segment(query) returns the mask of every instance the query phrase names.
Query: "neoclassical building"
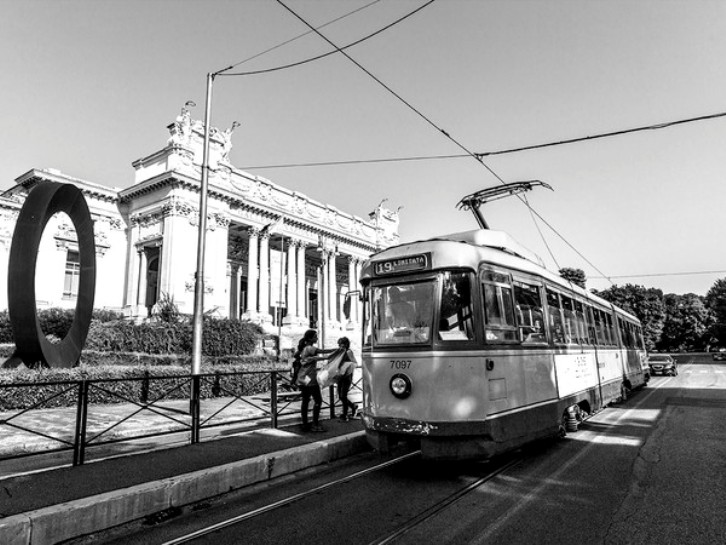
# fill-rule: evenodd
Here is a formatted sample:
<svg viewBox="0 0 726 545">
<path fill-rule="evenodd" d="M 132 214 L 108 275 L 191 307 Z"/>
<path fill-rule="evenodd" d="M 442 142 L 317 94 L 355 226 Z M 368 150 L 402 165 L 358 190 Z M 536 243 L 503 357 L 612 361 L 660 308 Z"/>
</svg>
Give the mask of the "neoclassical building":
<svg viewBox="0 0 726 545">
<path fill-rule="evenodd" d="M 281 331 L 287 341 L 309 327 L 324 327 L 329 340 L 340 334 L 358 338 L 362 313 L 358 298 L 346 295 L 358 289 L 361 264 L 371 253 L 398 242 L 398 214 L 379 205 L 365 220 L 236 168 L 228 160 L 234 126 L 224 131 L 211 129 L 205 262 L 205 311 L 218 316 L 247 319 L 260 323 L 269 332 Z M 137 321 L 150 317 L 161 297 L 171 297 L 182 313 L 193 313 L 204 123 L 192 120 L 186 107 L 169 128 L 170 138 L 161 150 L 133 162 L 135 177 L 133 185 L 121 190 L 74 178 L 53 169 L 33 169 L 15 179 L 15 185 L 0 195 L 0 281 L 7 285 L 8 258 L 15 222 L 25 198 L 35 185 L 43 180 L 74 184 L 82 190 L 93 216 L 96 247 L 97 282 L 94 306 L 122 311 Z M 72 221 L 62 212 L 51 219 L 43 234 L 36 273 L 36 299 L 38 307 L 75 307 L 79 274 L 79 253 Z M 0 290 L 0 308 L 7 308 L 7 289 Z"/>
</svg>

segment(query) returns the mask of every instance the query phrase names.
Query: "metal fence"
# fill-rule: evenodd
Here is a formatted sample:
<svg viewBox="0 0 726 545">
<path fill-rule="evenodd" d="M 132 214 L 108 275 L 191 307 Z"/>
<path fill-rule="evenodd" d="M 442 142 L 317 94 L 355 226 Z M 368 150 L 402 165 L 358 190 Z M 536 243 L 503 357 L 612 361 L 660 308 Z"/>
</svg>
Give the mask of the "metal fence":
<svg viewBox="0 0 726 545">
<path fill-rule="evenodd" d="M 281 418 L 299 415 L 300 392 L 291 384 L 287 373 L 276 371 L 242 371 L 225 373 L 154 376 L 147 374 L 143 377 L 7 384 L 0 386 L 0 399 L 8 399 L 13 395 L 34 401 L 28 408 L 0 412 L 0 460 L 47 453 L 72 451 L 72 465 L 83 465 L 88 450 L 94 447 L 182 433 L 189 435 L 188 444 L 201 441 L 200 431 L 226 426 L 236 426 L 242 430 L 258 427 L 277 428 Z M 323 397 L 323 411 L 328 411 L 331 418 L 335 418 L 336 408 L 340 406 L 335 390 L 332 385 Z M 358 377 L 348 394 L 355 399 L 361 394 L 361 381 Z"/>
</svg>

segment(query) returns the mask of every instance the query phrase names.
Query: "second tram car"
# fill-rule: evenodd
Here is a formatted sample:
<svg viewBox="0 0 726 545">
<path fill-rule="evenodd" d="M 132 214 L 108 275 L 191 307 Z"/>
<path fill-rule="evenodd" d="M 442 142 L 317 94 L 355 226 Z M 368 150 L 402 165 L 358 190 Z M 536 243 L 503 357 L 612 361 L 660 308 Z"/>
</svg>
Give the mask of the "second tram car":
<svg viewBox="0 0 726 545">
<path fill-rule="evenodd" d="M 365 305 L 362 354 L 364 393 L 363 417 L 368 439 L 374 448 L 384 451 L 399 440 L 417 440 L 424 457 L 455 459 L 492 456 L 537 439 L 575 430 L 584 413 L 591 413 L 626 396 L 631 389 L 643 386 L 648 381 L 641 325 L 636 317 L 548 271 L 537 257 L 502 232 L 480 229 L 397 246 L 377 253 L 364 265 L 361 276 Z"/>
</svg>

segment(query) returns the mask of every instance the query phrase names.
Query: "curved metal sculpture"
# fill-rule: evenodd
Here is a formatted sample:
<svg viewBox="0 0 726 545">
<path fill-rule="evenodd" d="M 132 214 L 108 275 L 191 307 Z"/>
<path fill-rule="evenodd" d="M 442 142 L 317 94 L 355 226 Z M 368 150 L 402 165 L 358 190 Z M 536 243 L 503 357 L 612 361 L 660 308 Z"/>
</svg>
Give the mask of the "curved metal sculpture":
<svg viewBox="0 0 726 545">
<path fill-rule="evenodd" d="M 94 303 L 96 270 L 93 222 L 86 202 L 80 190 L 75 185 L 50 182 L 41 182 L 31 190 L 20 212 L 13 236 L 9 259 L 8 280 L 8 307 L 16 348 L 15 356 L 30 366 L 40 362 L 51 367 L 69 368 L 77 364 L 89 330 Z M 51 217 L 58 212 L 65 212 L 74 224 L 79 248 L 80 260 L 79 288 L 74 317 L 70 330 L 60 343 L 54 344 L 48 341 L 40 326 L 37 316 L 35 281 L 38 250 L 45 227 Z"/>
</svg>

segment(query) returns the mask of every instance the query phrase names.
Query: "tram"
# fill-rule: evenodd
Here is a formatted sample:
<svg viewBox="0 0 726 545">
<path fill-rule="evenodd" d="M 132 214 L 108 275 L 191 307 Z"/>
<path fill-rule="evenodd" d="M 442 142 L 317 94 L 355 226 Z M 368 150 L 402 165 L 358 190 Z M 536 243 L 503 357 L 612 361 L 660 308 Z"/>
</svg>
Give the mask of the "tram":
<svg viewBox="0 0 726 545">
<path fill-rule="evenodd" d="M 596 412 L 610 403 L 626 398 L 629 390 L 644 386 L 648 378 L 641 324 L 636 317 L 547 270 L 539 258 L 503 232 L 490 230 L 482 218 L 479 229 L 391 247 L 373 255 L 364 265 L 361 276 L 365 304 L 362 350 L 364 405 L 362 415 L 369 444 L 383 453 L 400 441 L 416 441 L 424 458 L 445 459 L 487 458 L 539 439 L 575 431 L 585 414 Z"/>
</svg>

